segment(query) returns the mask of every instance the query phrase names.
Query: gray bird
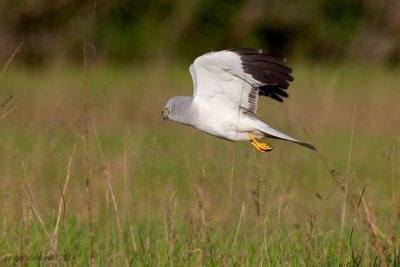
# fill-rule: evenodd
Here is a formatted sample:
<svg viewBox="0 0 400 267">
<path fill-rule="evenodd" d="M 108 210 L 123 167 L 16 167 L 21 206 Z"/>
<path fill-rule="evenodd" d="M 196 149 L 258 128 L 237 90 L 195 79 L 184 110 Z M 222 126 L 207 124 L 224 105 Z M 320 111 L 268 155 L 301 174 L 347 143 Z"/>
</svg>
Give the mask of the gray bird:
<svg viewBox="0 0 400 267">
<path fill-rule="evenodd" d="M 211 135 L 233 141 L 249 141 L 259 151 L 263 152 L 272 151 L 272 146 L 266 143 L 259 143 L 257 139 L 269 138 L 282 139 L 296 143 L 311 149 L 316 150 L 314 146 L 297 140 L 272 128 L 265 123 L 250 115 L 251 113 L 256 115 L 258 96 L 267 96 L 283 103 L 282 97 L 289 97 L 285 91 L 289 86 L 289 82 L 295 79 L 289 74 L 293 71 L 289 67 L 282 65 L 286 59 L 262 53 L 262 50 L 247 48 L 241 48 L 208 53 L 196 58 L 194 62 L 189 69 L 192 77 L 194 88 L 194 96 L 175 96 L 168 101 L 162 112 L 163 120 L 170 119 L 179 123 L 192 126 Z"/>
</svg>

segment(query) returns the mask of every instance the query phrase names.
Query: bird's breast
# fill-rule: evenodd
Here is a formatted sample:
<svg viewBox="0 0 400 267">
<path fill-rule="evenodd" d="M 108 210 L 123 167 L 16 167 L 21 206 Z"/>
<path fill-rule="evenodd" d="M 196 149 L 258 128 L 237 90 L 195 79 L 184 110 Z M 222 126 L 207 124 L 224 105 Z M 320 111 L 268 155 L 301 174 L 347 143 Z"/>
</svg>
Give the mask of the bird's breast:
<svg viewBox="0 0 400 267">
<path fill-rule="evenodd" d="M 213 106 L 200 104 L 196 107 L 197 111 L 197 119 L 193 125 L 196 128 L 202 131 L 215 136 L 226 139 L 234 141 L 240 141 L 249 140 L 247 132 L 252 130 L 252 128 L 245 116 L 238 111 L 231 110 L 227 109 L 222 106 Z"/>
</svg>

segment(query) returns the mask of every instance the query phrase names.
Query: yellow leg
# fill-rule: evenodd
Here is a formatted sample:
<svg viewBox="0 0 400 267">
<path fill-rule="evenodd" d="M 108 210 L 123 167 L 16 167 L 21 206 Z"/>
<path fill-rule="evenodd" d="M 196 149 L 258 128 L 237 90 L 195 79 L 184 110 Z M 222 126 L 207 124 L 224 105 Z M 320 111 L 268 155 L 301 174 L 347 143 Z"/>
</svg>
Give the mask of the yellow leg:
<svg viewBox="0 0 400 267">
<path fill-rule="evenodd" d="M 266 143 L 260 143 L 252 136 L 250 132 L 248 132 L 248 136 L 252 139 L 250 141 L 253 146 L 259 151 L 261 152 L 265 152 L 272 151 L 273 149 L 273 147 Z"/>
</svg>

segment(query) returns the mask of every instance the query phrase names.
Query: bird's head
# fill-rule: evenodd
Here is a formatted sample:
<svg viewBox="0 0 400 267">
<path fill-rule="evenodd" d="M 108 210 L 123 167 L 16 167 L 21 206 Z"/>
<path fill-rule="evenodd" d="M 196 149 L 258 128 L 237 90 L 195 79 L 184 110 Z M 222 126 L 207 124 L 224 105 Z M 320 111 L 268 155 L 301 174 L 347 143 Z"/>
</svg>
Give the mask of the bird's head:
<svg viewBox="0 0 400 267">
<path fill-rule="evenodd" d="M 172 97 L 167 103 L 162 111 L 162 116 L 164 121 L 168 119 L 171 113 L 172 114 L 173 114 L 175 110 L 174 106 L 176 101 L 175 98 L 177 97 Z"/>
<path fill-rule="evenodd" d="M 182 96 L 175 96 L 170 99 L 167 103 L 162 111 L 162 116 L 164 120 L 170 119 L 177 122 L 183 123 L 182 119 L 184 118 L 184 114 L 188 112 L 188 108 L 190 105 L 192 101 L 192 97 Z"/>
<path fill-rule="evenodd" d="M 169 107 L 165 107 L 162 112 L 162 116 L 164 121 L 168 119 L 169 113 L 171 110 L 171 108 Z"/>
</svg>

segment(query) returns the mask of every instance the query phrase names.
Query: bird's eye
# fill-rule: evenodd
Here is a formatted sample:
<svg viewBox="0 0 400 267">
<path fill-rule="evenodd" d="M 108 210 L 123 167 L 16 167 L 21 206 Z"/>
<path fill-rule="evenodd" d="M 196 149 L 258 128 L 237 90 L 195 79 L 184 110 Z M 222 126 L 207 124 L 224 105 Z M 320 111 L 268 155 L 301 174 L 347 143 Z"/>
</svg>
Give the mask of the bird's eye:
<svg viewBox="0 0 400 267">
<path fill-rule="evenodd" d="M 167 110 L 165 111 L 170 112 L 170 108 L 169 107 L 165 109 Z"/>
</svg>

